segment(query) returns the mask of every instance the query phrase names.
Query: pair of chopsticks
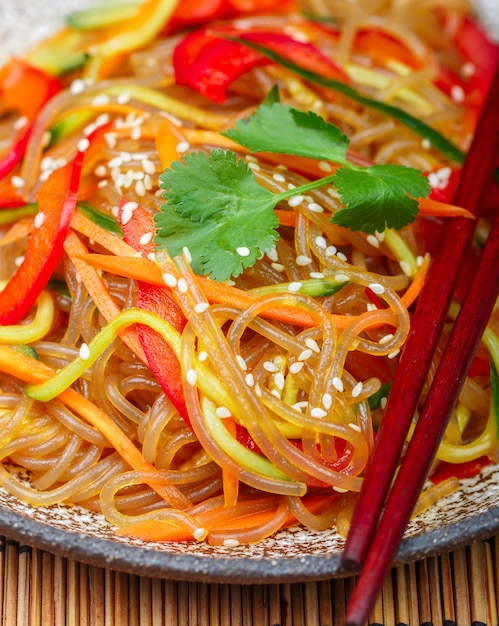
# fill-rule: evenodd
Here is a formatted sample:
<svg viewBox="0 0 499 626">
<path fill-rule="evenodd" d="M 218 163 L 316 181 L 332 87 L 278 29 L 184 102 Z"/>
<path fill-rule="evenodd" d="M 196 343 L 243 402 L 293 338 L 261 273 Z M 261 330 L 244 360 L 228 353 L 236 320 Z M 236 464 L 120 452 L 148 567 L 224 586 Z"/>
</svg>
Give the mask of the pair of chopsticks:
<svg viewBox="0 0 499 626">
<path fill-rule="evenodd" d="M 459 269 L 476 225 L 476 220 L 461 218 L 449 219 L 444 225 L 428 278 L 421 295 L 412 321 L 411 328 L 392 387 L 371 460 L 368 466 L 343 555 L 343 563 L 352 570 L 362 568 L 347 611 L 346 624 L 350 626 L 363 626 L 367 620 L 395 556 L 443 436 L 476 349 L 492 312 L 499 292 L 499 206 L 496 215 L 475 276 L 462 304 L 407 450 L 394 480 L 406 439 L 429 368 L 443 328 Z M 461 175 L 453 202 L 478 216 L 482 201 L 493 181 L 499 154 L 499 67 L 497 67 Z"/>
</svg>

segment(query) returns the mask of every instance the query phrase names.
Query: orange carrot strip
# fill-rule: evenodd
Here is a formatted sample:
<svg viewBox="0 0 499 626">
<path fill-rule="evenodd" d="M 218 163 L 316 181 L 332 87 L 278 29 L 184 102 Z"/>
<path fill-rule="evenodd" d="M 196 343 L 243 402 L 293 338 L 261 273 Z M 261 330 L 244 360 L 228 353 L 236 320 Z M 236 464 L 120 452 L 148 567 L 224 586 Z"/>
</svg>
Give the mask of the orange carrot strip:
<svg viewBox="0 0 499 626">
<path fill-rule="evenodd" d="M 71 227 L 75 230 L 98 243 L 106 249 L 116 255 L 125 257 L 137 255 L 137 251 L 119 237 L 111 233 L 94 222 L 77 210 L 71 219 Z"/>
<path fill-rule="evenodd" d="M 31 233 L 33 226 L 34 217 L 28 216 L 20 219 L 11 226 L 0 240 L 0 247 L 13 243 L 27 236 Z"/>
<path fill-rule="evenodd" d="M 296 227 L 296 215 L 295 211 L 289 210 L 282 210 L 276 209 L 275 212 L 278 217 L 280 226 L 285 226 Z"/>
<path fill-rule="evenodd" d="M 430 255 L 425 255 L 423 262 L 416 273 L 411 283 L 405 292 L 401 297 L 403 304 L 407 308 L 416 300 L 423 287 L 430 264 Z"/>
<path fill-rule="evenodd" d="M 153 465 L 145 461 L 142 455 L 132 442 L 113 420 L 103 411 L 73 389 L 68 388 L 58 396 L 63 403 L 93 425 L 108 440 L 110 444 L 131 467 L 138 471 L 152 472 L 156 471 Z M 6 346 L 0 346 L 0 370 L 9 374 L 29 384 L 44 382 L 55 375 L 55 370 L 43 363 Z M 192 505 L 179 490 L 172 485 L 157 485 L 152 482 L 151 487 L 172 506 L 183 509 Z"/>
<path fill-rule="evenodd" d="M 463 217 L 471 219 L 475 219 L 475 216 L 471 212 L 464 208 L 455 205 L 444 203 L 429 197 L 427 198 L 418 198 L 418 202 L 420 213 L 424 215 L 429 215 L 445 217 Z"/>
<path fill-rule="evenodd" d="M 169 120 L 165 118 L 161 123 L 157 131 L 156 146 L 162 166 L 165 168 L 169 168 L 172 162 L 178 160 L 178 155 L 177 146 L 183 137 L 173 124 Z M 215 135 L 218 133 L 212 133 Z"/>
<path fill-rule="evenodd" d="M 103 280 L 99 275 L 95 268 L 87 264 L 81 257 L 87 254 L 88 250 L 75 233 L 70 233 L 66 239 L 63 247 L 77 270 L 79 275 L 89 294 L 100 312 L 107 321 L 111 320 L 119 314 L 121 310 L 111 295 Z M 126 328 L 120 334 L 121 338 L 126 344 L 143 362 L 147 362 L 140 343 L 134 328 Z M 117 259 L 118 264 L 121 257 L 111 257 Z"/>
<path fill-rule="evenodd" d="M 148 542 L 154 541 L 161 542 L 171 542 L 175 541 L 182 542 L 190 541 L 194 538 L 192 531 L 175 525 L 171 522 L 151 519 L 151 520 L 126 523 L 120 526 L 117 530 L 118 535 L 131 538 L 137 539 Z"/>
</svg>

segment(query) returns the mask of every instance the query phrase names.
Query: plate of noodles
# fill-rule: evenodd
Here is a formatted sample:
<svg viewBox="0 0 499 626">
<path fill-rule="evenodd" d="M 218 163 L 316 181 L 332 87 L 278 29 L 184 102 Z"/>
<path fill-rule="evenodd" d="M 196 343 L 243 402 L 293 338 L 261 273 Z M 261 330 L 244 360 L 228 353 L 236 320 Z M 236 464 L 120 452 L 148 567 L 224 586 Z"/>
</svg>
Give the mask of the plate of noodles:
<svg viewBox="0 0 499 626">
<path fill-rule="evenodd" d="M 127 572 L 182 580 L 247 583 L 310 580 L 345 575 L 341 554 L 365 470 L 440 231 L 450 219 L 470 216 L 451 201 L 498 53 L 464 0 L 419 2 L 224 0 L 118 0 L 103 4 L 57 0 L 46 17 L 41 2 L 19 3 L 3 11 L 0 81 L 0 532 L 24 543 L 82 561 Z M 478 349 L 396 561 L 407 562 L 492 536 L 499 528 L 498 410 L 499 312 L 496 307 Z M 457 286 L 442 338 L 443 347 L 490 223 L 491 207 L 486 203 L 477 225 L 473 247 Z"/>
</svg>

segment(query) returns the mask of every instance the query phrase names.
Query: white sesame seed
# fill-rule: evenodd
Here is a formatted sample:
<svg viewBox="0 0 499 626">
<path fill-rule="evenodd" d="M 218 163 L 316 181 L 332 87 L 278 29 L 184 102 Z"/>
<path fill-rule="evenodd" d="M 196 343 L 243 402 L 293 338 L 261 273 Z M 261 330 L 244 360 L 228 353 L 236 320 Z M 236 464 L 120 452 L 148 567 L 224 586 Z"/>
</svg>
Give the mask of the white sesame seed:
<svg viewBox="0 0 499 626">
<path fill-rule="evenodd" d="M 197 382 L 197 374 L 195 370 L 193 369 L 189 369 L 186 373 L 186 379 L 187 383 L 191 386 L 195 386 Z"/>
<path fill-rule="evenodd" d="M 184 278 L 180 278 L 178 281 L 177 285 L 178 289 L 181 293 L 187 293 L 188 289 L 188 286 L 186 281 Z"/>
<path fill-rule="evenodd" d="M 131 139 L 135 140 L 136 141 L 140 139 L 142 135 L 142 129 L 138 126 L 133 128 L 130 134 Z"/>
<path fill-rule="evenodd" d="M 252 162 L 251 161 L 247 163 L 248 167 L 254 171 L 260 171 L 261 169 L 260 165 L 258 163 Z"/>
<path fill-rule="evenodd" d="M 465 93 L 463 89 L 460 85 L 453 85 L 451 88 L 451 96 L 452 100 L 458 104 L 460 104 L 464 102 L 465 98 Z"/>
<path fill-rule="evenodd" d="M 97 94 L 93 99 L 92 101 L 92 105 L 97 106 L 104 106 L 110 103 L 110 98 L 108 94 L 102 93 L 101 94 Z"/>
<path fill-rule="evenodd" d="M 228 408 L 223 406 L 219 406 L 221 407 L 217 407 L 216 412 L 217 416 L 223 419 L 231 417 L 232 414 Z"/>
<path fill-rule="evenodd" d="M 366 305 L 366 310 L 369 311 L 374 311 L 378 310 L 377 307 L 374 303 L 368 302 Z"/>
<path fill-rule="evenodd" d="M 392 352 L 387 355 L 388 359 L 392 359 L 396 357 L 400 352 L 400 350 L 398 349 Z"/>
<path fill-rule="evenodd" d="M 282 183 L 286 182 L 286 181 L 285 177 L 281 174 L 277 173 L 274 173 L 272 177 L 274 181 Z"/>
<path fill-rule="evenodd" d="M 385 409 L 388 401 L 388 398 L 386 397 L 382 397 L 380 400 L 380 408 Z"/>
<path fill-rule="evenodd" d="M 295 362 L 291 364 L 289 368 L 289 372 L 292 374 L 296 374 L 300 372 L 304 365 L 304 363 L 302 362 Z"/>
<path fill-rule="evenodd" d="M 317 408 L 312 408 L 310 412 L 310 415 L 315 418 L 322 418 L 326 416 L 327 414 L 328 413 L 324 410 L 320 408 L 316 407 Z"/>
<path fill-rule="evenodd" d="M 310 264 L 312 263 L 312 259 L 304 255 L 299 255 L 296 257 L 296 261 L 297 265 L 301 266 L 305 266 Z"/>
<path fill-rule="evenodd" d="M 324 208 L 319 204 L 315 202 L 311 202 L 308 204 L 308 208 L 311 212 L 318 213 L 322 213 L 324 212 Z"/>
<path fill-rule="evenodd" d="M 271 361 L 265 361 L 263 364 L 263 368 L 267 371 L 271 373 L 275 373 L 279 371 L 279 368 Z"/>
<path fill-rule="evenodd" d="M 327 246 L 327 242 L 325 238 L 321 236 L 319 236 L 315 238 L 315 243 L 319 249 L 326 250 Z"/>
<path fill-rule="evenodd" d="M 245 378 L 246 383 L 249 387 L 253 387 L 255 384 L 255 380 L 253 374 L 249 373 L 248 373 Z"/>
<path fill-rule="evenodd" d="M 385 289 L 382 284 L 376 283 L 373 283 L 369 284 L 369 289 L 374 293 L 378 295 L 382 295 L 385 291 Z"/>
<path fill-rule="evenodd" d="M 375 235 L 371 234 L 370 234 L 366 237 L 366 241 L 372 246 L 379 249 L 380 243 L 378 239 Z"/>
<path fill-rule="evenodd" d="M 380 345 L 384 345 L 388 343 L 393 339 L 394 335 L 390 333 L 388 333 L 379 339 L 379 343 Z"/>
<path fill-rule="evenodd" d="M 240 543 L 238 540 L 234 539 L 225 539 L 223 543 L 224 547 L 230 548 L 234 548 L 240 545 Z"/>
<path fill-rule="evenodd" d="M 274 262 L 278 262 L 279 259 L 277 249 L 274 247 L 266 253 L 268 258 L 272 261 Z"/>
<path fill-rule="evenodd" d="M 427 150 L 431 149 L 432 145 L 430 140 L 428 138 L 424 138 L 421 142 L 421 145 L 423 149 Z"/>
<path fill-rule="evenodd" d="M 38 212 L 35 217 L 34 220 L 34 228 L 40 228 L 43 224 L 45 220 L 45 214 L 42 212 Z"/>
<path fill-rule="evenodd" d="M 106 166 L 101 164 L 102 165 L 97 166 L 94 171 L 95 175 L 101 178 L 103 178 L 107 173 L 107 168 Z"/>
<path fill-rule="evenodd" d="M 349 281 L 349 277 L 346 274 L 342 273 L 337 273 L 334 278 L 336 282 L 345 282 Z"/>
<path fill-rule="evenodd" d="M 357 397 L 361 394 L 363 389 L 363 385 L 362 381 L 359 381 L 353 388 L 351 393 L 352 397 L 356 398 Z"/>
<path fill-rule="evenodd" d="M 209 303 L 205 302 L 199 302 L 201 303 L 197 303 L 194 308 L 196 313 L 200 314 L 206 311 L 209 307 Z"/>
<path fill-rule="evenodd" d="M 320 161 L 318 164 L 319 169 L 324 172 L 331 172 L 332 170 L 332 166 L 329 162 L 325 161 Z"/>
<path fill-rule="evenodd" d="M 241 246 L 236 248 L 236 252 L 239 256 L 244 257 L 248 257 L 250 254 L 250 249 L 244 246 Z"/>
<path fill-rule="evenodd" d="M 311 279 L 322 279 L 324 278 L 324 274 L 321 272 L 311 272 L 310 271 L 309 276 Z"/>
<path fill-rule="evenodd" d="M 461 72 L 462 76 L 467 78 L 471 77 L 475 74 L 476 70 L 476 66 L 471 62 L 467 62 L 463 64 L 461 68 Z"/>
<path fill-rule="evenodd" d="M 12 175 L 11 181 L 12 185 L 16 188 L 20 188 L 24 186 L 25 185 L 25 181 L 22 177 L 14 175 L 13 177 Z"/>
<path fill-rule="evenodd" d="M 361 432 L 361 430 L 360 426 L 354 423 L 349 423 L 348 426 L 353 430 L 357 432 Z"/>
<path fill-rule="evenodd" d="M 336 255 L 341 261 L 347 262 L 347 257 L 344 253 L 340 252 L 337 252 Z"/>
<path fill-rule="evenodd" d="M 198 360 L 201 362 L 203 362 L 207 360 L 208 358 L 208 354 L 207 352 L 203 350 L 204 351 L 200 351 L 198 355 Z"/>
<path fill-rule="evenodd" d="M 144 186 L 147 191 L 148 191 L 152 190 L 153 186 L 153 183 L 151 178 L 150 175 L 146 174 L 144 177 Z"/>
<path fill-rule="evenodd" d="M 332 489 L 337 492 L 340 493 L 347 493 L 348 491 L 348 489 L 342 488 L 338 486 L 333 486 Z"/>
<path fill-rule="evenodd" d="M 301 288 L 302 287 L 302 283 L 300 282 L 293 282 L 288 285 L 288 291 L 291 293 L 297 293 Z"/>
<path fill-rule="evenodd" d="M 317 353 L 320 353 L 320 349 L 317 343 L 314 339 L 309 337 L 305 340 L 305 344 L 308 348 Z"/>
<path fill-rule="evenodd" d="M 280 390 L 279 392 L 277 389 L 273 389 L 271 392 L 272 395 L 279 399 L 281 398 Z"/>
<path fill-rule="evenodd" d="M 142 163 L 142 166 L 145 173 L 151 175 L 155 174 L 156 170 L 156 166 L 155 166 L 154 162 L 149 159 L 144 159 Z"/>
<path fill-rule="evenodd" d="M 179 153 L 183 153 L 187 152 L 190 148 L 190 145 L 188 141 L 183 140 L 178 143 L 176 147 L 176 151 Z"/>
<path fill-rule="evenodd" d="M 145 232 L 140 238 L 139 242 L 141 245 L 145 245 L 149 244 L 152 240 L 153 236 L 153 233 L 151 232 Z"/>
<path fill-rule="evenodd" d="M 236 356 L 236 360 L 241 370 L 246 371 L 247 369 L 247 364 L 245 360 L 241 355 L 237 354 Z"/>
<path fill-rule="evenodd" d="M 206 536 L 208 532 L 205 528 L 201 528 L 201 527 L 194 531 L 193 536 L 196 540 L 200 541 L 204 539 Z"/>
<path fill-rule="evenodd" d="M 297 195 L 290 198 L 289 197 L 288 203 L 290 207 L 296 207 L 300 205 L 303 201 L 305 196 L 301 195 Z"/>
<path fill-rule="evenodd" d="M 417 256 L 416 259 L 416 265 L 417 267 L 421 267 L 424 261 L 424 257 L 422 256 Z"/>
<path fill-rule="evenodd" d="M 172 288 L 176 286 L 177 284 L 177 280 L 175 276 L 173 274 L 169 273 L 163 273 L 162 278 L 166 285 Z"/>
<path fill-rule="evenodd" d="M 108 167 L 112 168 L 121 167 L 123 164 L 122 158 L 119 156 L 117 156 L 113 158 L 108 162 Z"/>
<path fill-rule="evenodd" d="M 122 208 L 121 219 L 121 221 L 122 225 L 126 225 L 129 223 L 133 216 L 133 212 L 131 210 Z"/>
<path fill-rule="evenodd" d="M 24 260 L 24 255 L 22 255 L 15 258 L 14 262 L 16 266 L 16 267 L 20 267 L 22 264 Z"/>
<path fill-rule="evenodd" d="M 254 388 L 255 390 L 255 394 L 257 397 L 261 397 L 262 395 L 262 391 L 260 385 L 257 383 L 256 383 Z"/>
<path fill-rule="evenodd" d="M 284 388 L 285 384 L 285 380 L 284 376 L 280 373 L 276 373 L 274 377 L 274 382 L 277 388 L 282 391 Z"/>
<path fill-rule="evenodd" d="M 325 409 L 327 410 L 331 409 L 332 405 L 332 398 L 331 394 L 327 393 L 324 393 L 322 399 L 322 403 Z"/>
<path fill-rule="evenodd" d="M 141 197 L 145 196 L 146 192 L 145 186 L 143 182 L 144 181 L 139 180 L 138 182 L 137 180 L 135 187 L 135 191 L 139 197 Z"/>
<path fill-rule="evenodd" d="M 312 349 L 308 348 L 304 350 L 303 350 L 298 357 L 299 362 L 300 361 L 304 361 L 308 359 L 312 356 L 313 352 Z"/>
<path fill-rule="evenodd" d="M 334 256 L 337 252 L 337 248 L 334 246 L 328 246 L 325 251 L 327 257 Z"/>
<path fill-rule="evenodd" d="M 18 117 L 13 124 L 13 129 L 15 130 L 19 130 L 25 126 L 29 122 L 28 117 L 23 115 L 23 116 Z"/>
<path fill-rule="evenodd" d="M 332 384 L 335 389 L 339 392 L 343 392 L 344 388 L 343 382 L 341 378 L 337 377 L 333 377 Z"/>
<path fill-rule="evenodd" d="M 82 343 L 79 350 L 79 355 L 80 359 L 84 360 L 88 360 L 90 357 L 90 351 L 89 347 L 86 343 Z"/>
<path fill-rule="evenodd" d="M 285 269 L 284 265 L 283 265 L 279 263 L 272 263 L 271 266 L 275 271 L 279 272 L 283 272 Z"/>
<path fill-rule="evenodd" d="M 76 95 L 80 94 L 85 90 L 86 84 L 84 80 L 82 79 L 74 79 L 70 85 L 69 90 L 72 95 Z"/>
<path fill-rule="evenodd" d="M 150 252 L 149 254 L 148 252 L 147 259 L 149 259 L 151 261 L 156 261 L 156 257 L 154 252 Z"/>
</svg>

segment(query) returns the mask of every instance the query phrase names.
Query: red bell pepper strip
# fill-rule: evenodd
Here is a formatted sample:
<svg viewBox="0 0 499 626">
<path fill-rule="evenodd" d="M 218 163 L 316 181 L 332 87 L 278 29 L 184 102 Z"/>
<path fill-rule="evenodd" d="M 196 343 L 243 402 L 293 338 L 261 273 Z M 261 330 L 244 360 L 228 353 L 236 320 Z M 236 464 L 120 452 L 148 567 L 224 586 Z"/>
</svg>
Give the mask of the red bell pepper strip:
<svg viewBox="0 0 499 626">
<path fill-rule="evenodd" d="M 455 477 L 459 479 L 471 478 L 479 474 L 482 469 L 491 463 L 490 459 L 486 456 L 482 456 L 471 461 L 456 464 L 447 462 L 441 462 L 436 468 L 429 478 L 432 483 L 437 484 L 451 477 Z"/>
<path fill-rule="evenodd" d="M 187 85 L 215 102 L 224 103 L 227 97 L 227 89 L 234 80 L 254 67 L 271 63 L 264 55 L 237 42 L 222 38 L 227 36 L 238 37 L 262 44 L 306 69 L 317 71 L 325 76 L 346 82 L 350 82 L 345 73 L 313 45 L 298 41 L 283 33 L 239 31 L 233 28 L 219 29 L 220 37 L 215 34 L 213 29 L 200 29 L 189 34 L 178 44 L 174 52 L 173 61 L 177 83 Z"/>
<path fill-rule="evenodd" d="M 31 65 L 20 59 L 14 58 L 3 68 L 0 74 L 0 96 L 6 109 L 16 110 L 26 118 L 26 122 L 18 131 L 10 147 L 0 159 L 0 179 L 4 178 L 23 158 L 30 135 L 33 119 L 42 106 L 60 90 L 61 86 L 58 79 Z"/>
<path fill-rule="evenodd" d="M 29 238 L 25 255 L 23 261 L 0 295 L 0 324 L 15 324 L 27 314 L 50 279 L 60 260 L 63 252 L 63 245 L 76 204 L 84 153 L 80 150 L 74 159 L 65 166 L 55 171 L 42 185 L 37 193 L 39 224 L 35 217 L 35 226 Z"/>
</svg>

